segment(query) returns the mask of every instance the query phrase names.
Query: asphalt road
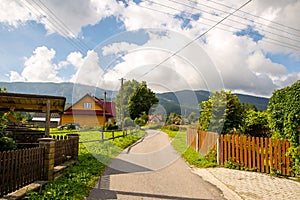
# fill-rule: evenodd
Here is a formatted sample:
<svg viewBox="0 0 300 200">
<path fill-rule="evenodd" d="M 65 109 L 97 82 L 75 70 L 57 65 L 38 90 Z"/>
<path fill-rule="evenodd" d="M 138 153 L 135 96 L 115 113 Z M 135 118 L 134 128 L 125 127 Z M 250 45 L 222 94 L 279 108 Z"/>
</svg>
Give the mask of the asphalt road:
<svg viewBox="0 0 300 200">
<path fill-rule="evenodd" d="M 97 183 L 87 199 L 89 200 L 100 199 L 141 199 L 145 200 L 152 199 L 180 199 L 184 200 L 207 199 L 225 199 L 221 191 L 192 172 L 191 169 L 172 147 L 168 137 L 165 133 L 154 130 L 147 130 L 147 135 L 130 148 L 126 149 L 114 159 Z"/>
</svg>

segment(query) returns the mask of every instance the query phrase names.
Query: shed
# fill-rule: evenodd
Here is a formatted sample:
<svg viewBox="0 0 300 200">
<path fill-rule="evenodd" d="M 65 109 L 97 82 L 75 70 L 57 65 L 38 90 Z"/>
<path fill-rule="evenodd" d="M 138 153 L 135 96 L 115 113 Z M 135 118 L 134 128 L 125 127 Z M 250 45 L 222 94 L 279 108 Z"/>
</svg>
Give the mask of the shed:
<svg viewBox="0 0 300 200">
<path fill-rule="evenodd" d="M 4 111 L 5 112 L 9 111 L 30 112 L 46 113 L 45 135 L 49 135 L 50 129 L 50 114 L 53 113 L 63 113 L 64 111 L 65 103 L 66 99 L 65 97 L 57 96 L 39 95 L 31 94 L 9 93 L 0 93 L 0 111 Z"/>
</svg>

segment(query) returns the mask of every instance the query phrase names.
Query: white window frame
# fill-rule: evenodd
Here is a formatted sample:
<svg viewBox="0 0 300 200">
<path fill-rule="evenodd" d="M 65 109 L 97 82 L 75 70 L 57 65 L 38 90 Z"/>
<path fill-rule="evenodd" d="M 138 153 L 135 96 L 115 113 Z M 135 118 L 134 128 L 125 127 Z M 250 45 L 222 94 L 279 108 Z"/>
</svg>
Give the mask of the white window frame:
<svg viewBox="0 0 300 200">
<path fill-rule="evenodd" d="M 92 103 L 90 102 L 84 102 L 83 105 L 84 109 L 92 109 Z"/>
</svg>

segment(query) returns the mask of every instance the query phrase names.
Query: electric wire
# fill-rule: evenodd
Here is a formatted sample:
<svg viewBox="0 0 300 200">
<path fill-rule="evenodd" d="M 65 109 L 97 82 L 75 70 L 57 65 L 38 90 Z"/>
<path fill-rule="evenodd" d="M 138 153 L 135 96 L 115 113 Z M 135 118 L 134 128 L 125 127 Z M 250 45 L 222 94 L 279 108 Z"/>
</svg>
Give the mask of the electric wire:
<svg viewBox="0 0 300 200">
<path fill-rule="evenodd" d="M 300 32 L 300 30 L 293 27 L 288 26 L 277 22 L 276 21 L 272 21 L 260 16 L 252 14 L 253 13 L 246 12 L 242 10 L 239 10 L 239 12 L 249 15 L 253 17 L 261 19 L 267 22 L 270 22 L 283 27 L 294 30 L 295 31 Z M 215 4 L 220 5 L 231 9 L 235 9 L 234 8 L 225 4 L 223 4 L 219 2 L 212 0 L 207 0 L 205 1 L 211 2 Z M 190 0 L 189 0 L 187 1 L 194 2 Z"/>
<path fill-rule="evenodd" d="M 274 39 L 268 36 L 264 36 L 264 39 L 268 39 L 269 41 L 264 40 L 260 40 L 260 42 L 269 43 L 280 46 L 295 50 L 299 51 L 300 50 L 300 46 L 299 46 L 281 41 L 276 39 Z M 140 4 L 138 4 L 136 5 L 142 8 L 157 12 L 172 16 L 172 17 L 176 17 L 176 15 L 163 11 L 158 10 L 153 8 L 144 6 Z M 234 29 L 238 31 L 240 31 L 243 29 L 235 27 L 224 23 L 220 24 L 220 25 Z M 218 27 L 215 28 L 218 29 L 228 32 L 232 33 L 236 33 L 236 32 L 228 30 L 224 28 Z M 204 17 L 202 15 L 201 19 L 204 19 L 208 21 L 214 22 L 218 22 L 218 21 Z M 167 8 L 168 8 L 182 12 L 180 9 L 175 8 L 167 6 L 163 6 Z M 211 24 L 208 24 L 204 22 L 201 22 L 201 25 L 212 26 Z M 195 20 L 191 17 L 181 17 L 183 18 L 191 20 Z M 194 13 L 184 12 L 191 15 Z M 243 35 L 249 38 L 251 38 L 251 37 L 247 35 Z M 199 21 L 198 23 L 200 23 Z"/>
<path fill-rule="evenodd" d="M 37 18 L 39 18 L 43 15 L 43 19 L 46 20 L 47 24 L 51 29 L 55 30 L 60 33 L 63 34 L 63 37 L 62 37 L 65 41 L 69 43 L 77 50 L 82 54 L 84 55 L 86 53 L 87 49 L 78 43 L 78 40 L 76 43 L 73 38 L 68 37 L 69 34 L 65 27 L 63 26 L 58 22 L 54 20 L 56 23 L 53 22 L 53 17 L 52 17 L 48 15 L 46 16 L 44 15 L 48 13 L 38 5 L 32 1 L 28 0 L 26 0 L 23 4 L 32 14 L 36 15 Z"/>
<path fill-rule="evenodd" d="M 295 42 L 299 42 L 300 44 L 300 40 L 298 40 L 285 36 L 269 31 L 261 28 L 256 27 L 257 30 L 261 30 L 263 32 L 278 36 L 279 37 L 286 39 L 288 39 Z M 198 10 L 204 13 L 211 14 L 211 12 L 206 11 L 189 5 L 182 3 L 177 2 L 172 0 L 167 0 L 167 1 L 179 3 L 177 4 L 181 5 L 194 9 Z M 150 0 L 145 0 L 148 2 L 164 7 L 171 9 L 173 9 L 182 12 L 182 10 L 160 3 L 155 2 Z M 249 24 L 239 21 L 233 19 L 229 19 L 227 20 L 238 24 L 249 26 Z M 203 19 L 205 18 L 203 17 L 202 17 Z M 224 10 L 223 12 L 225 12 Z M 226 13 L 227 15 L 227 12 Z M 206 19 L 207 21 L 207 18 Z"/>
<path fill-rule="evenodd" d="M 247 2 L 243 4 L 238 8 L 223 18 L 215 24 L 212 26 L 207 30 L 186 44 L 169 56 L 163 60 L 159 63 L 157 64 L 152 68 L 140 76 L 139 78 L 143 77 L 148 74 L 155 69 L 170 59 L 175 56 L 190 45 L 213 29 L 224 21 L 232 15 L 239 10 L 244 7 L 252 1 L 253 0 L 248 0 Z"/>
</svg>

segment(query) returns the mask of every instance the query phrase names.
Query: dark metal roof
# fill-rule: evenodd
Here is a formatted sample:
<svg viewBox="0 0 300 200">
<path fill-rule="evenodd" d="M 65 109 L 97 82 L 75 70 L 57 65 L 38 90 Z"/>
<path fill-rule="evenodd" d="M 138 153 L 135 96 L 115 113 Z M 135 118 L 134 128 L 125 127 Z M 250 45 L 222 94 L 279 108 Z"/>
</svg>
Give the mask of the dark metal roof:
<svg viewBox="0 0 300 200">
<path fill-rule="evenodd" d="M 9 93 L 0 93 L 0 111 L 13 111 L 34 112 L 46 112 L 47 106 L 47 102 L 49 99 L 50 103 L 50 112 L 54 113 L 55 112 L 61 113 L 65 110 L 64 109 L 66 98 L 64 97 L 59 96 L 37 95 L 31 94 Z"/>
</svg>

